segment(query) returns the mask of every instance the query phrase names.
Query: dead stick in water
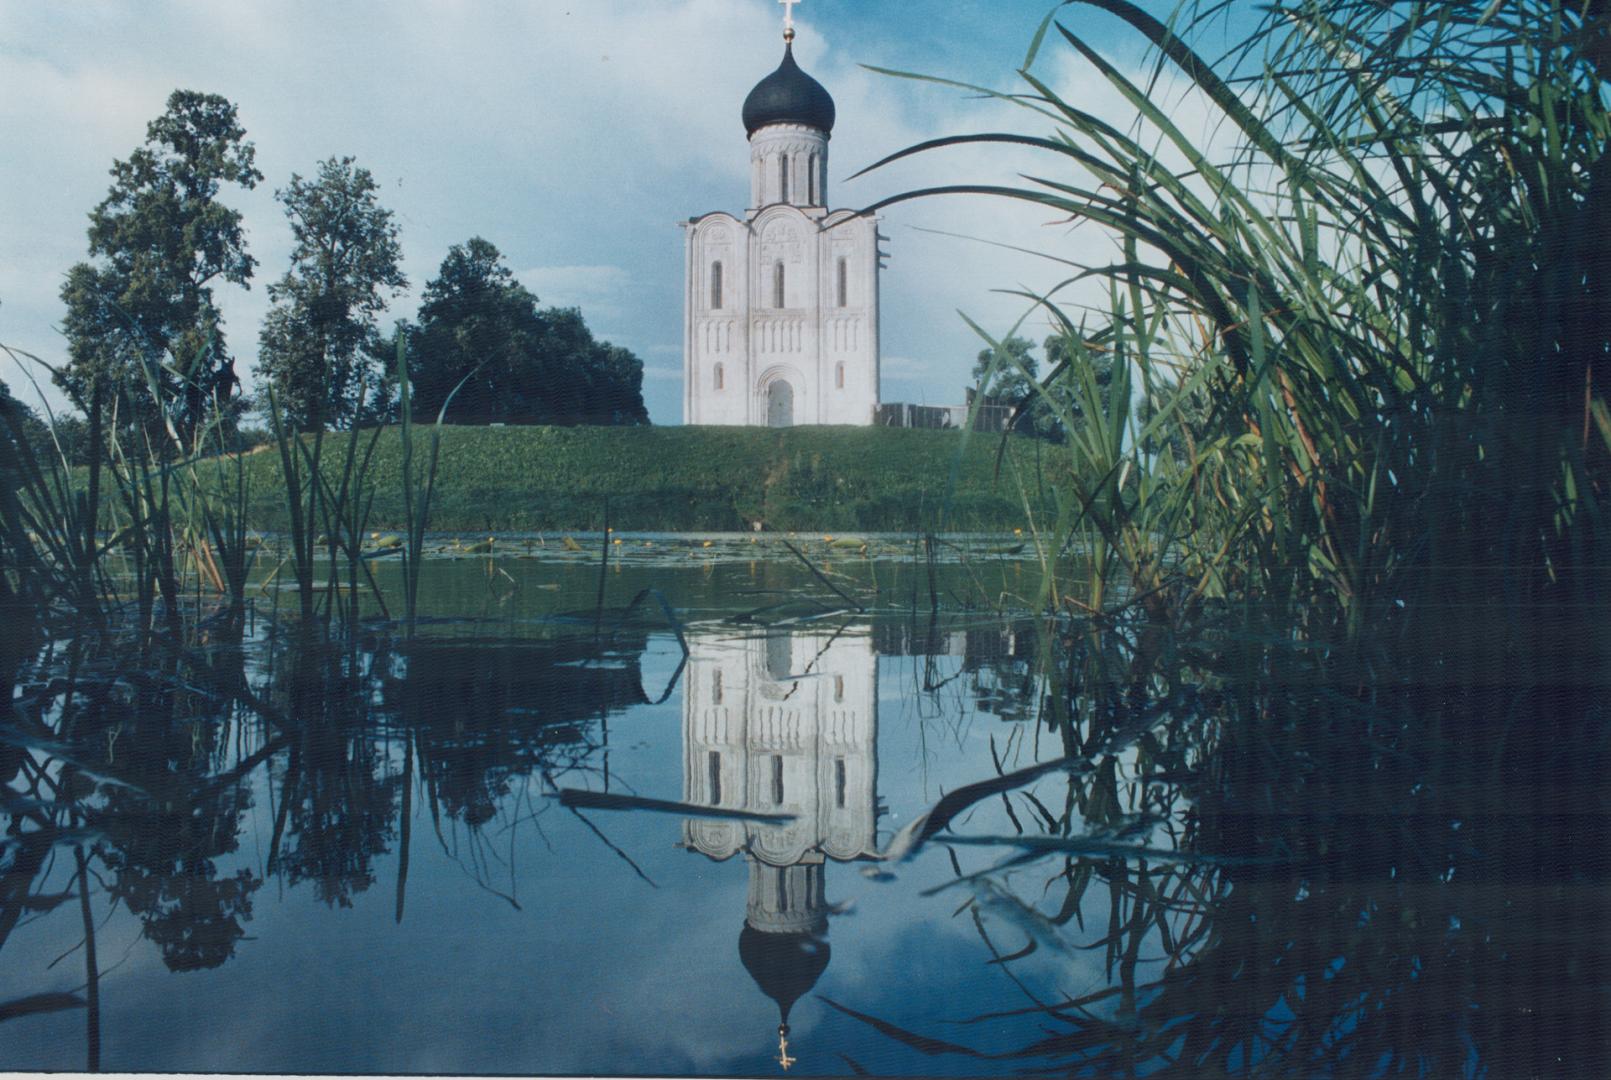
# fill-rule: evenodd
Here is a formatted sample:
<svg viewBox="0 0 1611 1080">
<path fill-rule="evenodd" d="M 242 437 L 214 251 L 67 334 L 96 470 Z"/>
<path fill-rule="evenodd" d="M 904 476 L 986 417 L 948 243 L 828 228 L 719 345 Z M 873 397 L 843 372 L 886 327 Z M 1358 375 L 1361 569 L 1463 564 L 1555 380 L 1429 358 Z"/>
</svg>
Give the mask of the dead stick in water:
<svg viewBox="0 0 1611 1080">
<path fill-rule="evenodd" d="M 611 535 L 609 523 L 608 496 L 604 500 L 604 524 L 600 567 L 596 603 L 594 634 L 595 641 L 599 638 L 600 631 Z"/>
<path fill-rule="evenodd" d="M 865 608 L 831 581 L 817 568 L 810 561 L 800 550 L 787 540 L 782 540 L 783 544 L 805 565 L 818 580 L 849 604 L 859 613 L 865 613 Z"/>
</svg>

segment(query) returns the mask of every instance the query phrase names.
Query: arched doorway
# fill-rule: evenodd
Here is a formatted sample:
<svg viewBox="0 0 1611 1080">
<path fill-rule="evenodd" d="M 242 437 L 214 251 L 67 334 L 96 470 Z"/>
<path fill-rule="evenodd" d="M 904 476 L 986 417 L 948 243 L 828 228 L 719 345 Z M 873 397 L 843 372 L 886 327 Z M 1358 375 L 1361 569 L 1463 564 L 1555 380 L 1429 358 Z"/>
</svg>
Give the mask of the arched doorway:
<svg viewBox="0 0 1611 1080">
<path fill-rule="evenodd" d="M 771 427 L 784 427 L 793 425 L 794 392 L 791 384 L 786 380 L 778 379 L 769 384 L 767 392 L 767 425 Z"/>
</svg>

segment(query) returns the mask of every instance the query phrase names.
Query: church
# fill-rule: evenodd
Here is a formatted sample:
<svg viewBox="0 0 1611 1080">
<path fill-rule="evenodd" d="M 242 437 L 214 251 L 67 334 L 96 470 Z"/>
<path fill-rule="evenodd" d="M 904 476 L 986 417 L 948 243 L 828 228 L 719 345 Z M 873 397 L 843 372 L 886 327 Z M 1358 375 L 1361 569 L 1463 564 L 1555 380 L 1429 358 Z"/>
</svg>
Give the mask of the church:
<svg viewBox="0 0 1611 1080">
<path fill-rule="evenodd" d="M 833 98 L 793 59 L 793 18 L 786 18 L 783 62 L 751 90 L 741 109 L 750 149 L 750 201 L 742 217 L 720 210 L 684 222 L 686 256 L 683 419 L 686 424 L 773 426 L 808 424 L 873 425 L 879 404 L 879 236 L 876 217 L 828 208 L 828 151 L 836 116 Z"/>
</svg>

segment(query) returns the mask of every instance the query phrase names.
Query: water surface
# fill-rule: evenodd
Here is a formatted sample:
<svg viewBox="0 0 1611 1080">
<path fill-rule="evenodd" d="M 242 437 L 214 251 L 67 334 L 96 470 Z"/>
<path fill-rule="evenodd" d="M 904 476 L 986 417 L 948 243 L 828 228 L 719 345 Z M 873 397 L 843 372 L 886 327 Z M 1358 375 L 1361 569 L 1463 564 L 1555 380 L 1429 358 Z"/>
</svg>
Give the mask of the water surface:
<svg viewBox="0 0 1611 1080">
<path fill-rule="evenodd" d="M 5 899 L 21 916 L 3 927 L 0 1001 L 86 989 L 80 901 L 37 900 L 79 892 L 77 852 L 85 857 L 97 968 L 99 1062 L 105 1069 L 363 1072 L 721 1073 L 830 1072 L 947 1071 L 828 1003 L 910 1024 L 943 1023 L 1101 978 L 1059 962 L 992 963 L 1024 937 L 956 910 L 967 892 L 922 893 L 955 877 L 951 854 L 937 848 L 893 868 L 876 859 L 895 831 L 950 789 L 1063 752 L 1032 723 L 1034 622 L 986 611 L 931 621 L 920 564 L 889 562 L 876 612 L 855 612 L 794 558 L 754 558 L 732 537 L 719 550 L 633 536 L 612 547 L 604 616 L 593 610 L 599 558 L 595 536 L 586 554 L 449 558 L 427 567 L 425 636 L 409 648 L 378 632 L 310 676 L 267 630 L 274 597 L 259 595 L 256 636 L 218 651 L 267 710 L 113 677 L 94 723 L 107 750 L 82 836 L 65 820 L 26 830 L 11 849 Z M 0 1067 L 83 1069 L 86 1012 L 67 1008 L 8 1021 Z M 566 808 L 556 795 L 564 788 L 792 817 L 784 824 L 657 811 Z M 819 560 L 873 601 L 871 563 Z M 624 616 L 619 605 L 651 585 L 666 598 L 675 626 L 656 603 Z M 990 832 L 1013 827 L 1000 804 L 978 806 L 973 823 Z M 991 568 L 1000 581 L 1021 577 L 1017 563 Z M 1012 1024 L 987 1035 L 1008 1046 Z"/>
</svg>

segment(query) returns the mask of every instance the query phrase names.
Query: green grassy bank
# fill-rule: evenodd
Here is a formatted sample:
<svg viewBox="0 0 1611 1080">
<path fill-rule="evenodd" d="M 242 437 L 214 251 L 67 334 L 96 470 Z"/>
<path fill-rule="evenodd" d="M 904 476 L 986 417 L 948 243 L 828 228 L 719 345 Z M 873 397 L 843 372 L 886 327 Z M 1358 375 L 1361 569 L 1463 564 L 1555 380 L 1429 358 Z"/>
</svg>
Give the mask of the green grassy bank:
<svg viewBox="0 0 1611 1080">
<path fill-rule="evenodd" d="M 883 428 L 805 427 L 786 429 L 699 427 L 604 428 L 600 427 L 445 427 L 430 528 L 444 530 L 596 529 L 603 526 L 607 497 L 610 525 L 627 530 L 740 530 L 759 519 L 772 529 L 906 530 L 934 525 L 948 529 L 1008 529 L 1026 524 L 1025 492 L 1037 516 L 1050 509 L 1039 495 L 1038 473 L 1049 491 L 1066 467 L 1066 453 L 1059 447 L 1013 437 L 997 474 L 1000 436 Z M 381 433 L 368 473 L 374 491 L 369 520 L 371 528 L 402 527 L 401 441 L 395 428 Z M 282 529 L 288 524 L 278 452 L 264 449 L 246 456 L 250 523 L 259 529 Z M 325 437 L 326 468 L 338 468 L 346 435 Z"/>
</svg>

